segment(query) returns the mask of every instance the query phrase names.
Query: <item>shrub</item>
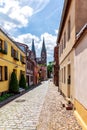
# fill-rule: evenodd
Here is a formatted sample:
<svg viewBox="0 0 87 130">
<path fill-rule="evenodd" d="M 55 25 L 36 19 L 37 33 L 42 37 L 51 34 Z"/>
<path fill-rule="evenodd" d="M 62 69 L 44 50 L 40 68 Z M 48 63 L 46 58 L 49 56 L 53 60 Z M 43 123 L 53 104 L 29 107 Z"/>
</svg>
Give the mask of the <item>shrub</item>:
<svg viewBox="0 0 87 130">
<path fill-rule="evenodd" d="M 12 72 L 11 77 L 10 83 L 9 86 L 9 91 L 14 93 L 18 93 L 19 91 L 19 87 L 17 78 L 15 72 Z"/>
<path fill-rule="evenodd" d="M 5 100 L 14 95 L 12 94 L 6 93 L 8 94 L 5 94 L 1 96 L 0 97 L 0 102 Z"/>
<path fill-rule="evenodd" d="M 22 74 L 19 82 L 19 86 L 22 88 L 26 89 L 26 81 L 24 75 Z"/>
</svg>

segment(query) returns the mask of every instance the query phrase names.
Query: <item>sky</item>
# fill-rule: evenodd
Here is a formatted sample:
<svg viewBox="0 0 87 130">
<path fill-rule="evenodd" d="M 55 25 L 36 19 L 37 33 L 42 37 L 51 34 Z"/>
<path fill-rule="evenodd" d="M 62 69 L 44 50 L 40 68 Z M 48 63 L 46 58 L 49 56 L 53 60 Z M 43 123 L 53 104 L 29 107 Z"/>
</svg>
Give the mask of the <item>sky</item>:
<svg viewBox="0 0 87 130">
<path fill-rule="evenodd" d="M 54 47 L 56 44 L 56 42 L 58 30 L 60 23 L 63 6 L 64 0 L 0 0 L 0 27 L 4 28 L 5 31 L 15 40 L 19 42 L 27 44 L 31 50 L 31 47 L 32 39 L 34 39 L 36 52 L 37 57 L 40 57 L 42 45 L 43 38 L 44 36 L 47 53 L 47 62 L 53 61 L 53 55 Z"/>
</svg>

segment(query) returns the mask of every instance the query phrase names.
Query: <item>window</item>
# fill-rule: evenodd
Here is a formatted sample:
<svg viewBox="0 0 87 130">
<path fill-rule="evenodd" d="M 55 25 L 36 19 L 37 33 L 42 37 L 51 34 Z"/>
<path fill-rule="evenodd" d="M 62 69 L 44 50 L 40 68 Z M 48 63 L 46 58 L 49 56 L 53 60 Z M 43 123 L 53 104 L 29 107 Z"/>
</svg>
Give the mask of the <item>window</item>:
<svg viewBox="0 0 87 130">
<path fill-rule="evenodd" d="M 0 81 L 4 80 L 8 80 L 8 70 L 7 66 L 0 66 Z"/>
<path fill-rule="evenodd" d="M 2 40 L 0 38 L 0 50 L 2 50 Z"/>
<path fill-rule="evenodd" d="M 70 39 L 71 27 L 71 23 L 69 18 L 68 25 L 68 41 Z"/>
<path fill-rule="evenodd" d="M 6 65 L 4 68 L 4 74 L 5 80 L 8 80 L 8 70 Z"/>
<path fill-rule="evenodd" d="M 8 42 L 4 41 L 4 49 L 7 54 L 7 43 Z"/>
<path fill-rule="evenodd" d="M 11 56 L 14 57 L 14 50 L 12 46 L 11 49 Z"/>
<path fill-rule="evenodd" d="M 61 69 L 60 73 L 60 77 L 61 79 L 60 79 L 62 83 L 62 69 Z"/>
<path fill-rule="evenodd" d="M 20 78 L 22 74 L 25 75 L 25 71 L 20 70 Z"/>
<path fill-rule="evenodd" d="M 20 61 L 24 64 L 26 64 L 26 60 L 25 57 L 20 54 Z"/>
<path fill-rule="evenodd" d="M 59 70 L 59 80 L 61 83 L 61 70 Z"/>
<path fill-rule="evenodd" d="M 33 64 L 31 64 L 31 69 L 33 72 Z"/>
<path fill-rule="evenodd" d="M 17 56 L 16 50 L 14 50 L 14 58 L 18 57 Z"/>
<path fill-rule="evenodd" d="M 59 49 L 60 57 L 61 55 L 61 45 L 60 43 Z"/>
<path fill-rule="evenodd" d="M 60 56 L 61 56 L 63 49 L 62 51 L 63 47 L 62 42 L 60 44 Z"/>
<path fill-rule="evenodd" d="M 29 76 L 31 77 L 31 82 L 33 82 L 33 76 Z"/>
<path fill-rule="evenodd" d="M 2 66 L 0 66 L 0 81 L 2 81 Z"/>
<path fill-rule="evenodd" d="M 66 32 L 64 32 L 64 50 L 66 47 Z"/>
<path fill-rule="evenodd" d="M 62 84 L 63 82 L 63 68 L 62 70 Z"/>
<path fill-rule="evenodd" d="M 61 44 L 62 48 L 61 47 L 62 51 L 61 53 L 63 53 L 63 39 Z"/>
<path fill-rule="evenodd" d="M 66 83 L 66 67 L 64 67 L 64 83 Z"/>
</svg>

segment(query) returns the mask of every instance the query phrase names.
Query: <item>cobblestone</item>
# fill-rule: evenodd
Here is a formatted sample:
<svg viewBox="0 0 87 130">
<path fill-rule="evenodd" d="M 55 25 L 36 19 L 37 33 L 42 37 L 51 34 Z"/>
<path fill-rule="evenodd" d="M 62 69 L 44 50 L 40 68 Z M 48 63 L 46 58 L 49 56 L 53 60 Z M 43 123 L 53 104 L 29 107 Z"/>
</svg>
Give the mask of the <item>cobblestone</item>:
<svg viewBox="0 0 87 130">
<path fill-rule="evenodd" d="M 73 114 L 73 111 L 68 111 L 64 108 L 62 107 L 61 102 L 63 101 L 65 102 L 64 98 L 60 94 L 57 89 L 59 89 L 58 88 L 54 86 L 52 82 L 48 81 L 44 82 L 39 86 L 25 94 L 20 97 L 16 99 L 10 103 L 1 108 L 0 109 L 0 130 L 82 130 L 75 118 Z"/>
<path fill-rule="evenodd" d="M 44 82 L 44 83 L 25 94 L 4 106 L 5 107 L 0 108 L 0 130 L 36 130 L 36 126 L 37 126 L 41 110 L 44 102 L 48 87 L 48 82 Z"/>
<path fill-rule="evenodd" d="M 68 110 L 68 112 L 65 108 L 64 106 L 63 108 L 61 103 L 62 101 L 65 102 L 65 101 L 62 95 L 60 95 L 59 91 L 58 93 L 58 89 L 55 85 L 54 86 L 52 82 L 50 82 L 49 85 L 48 93 L 47 93 L 43 107 L 40 115 L 39 124 L 37 126 L 37 130 L 82 130 L 82 128 L 81 128 L 73 114 L 73 110 Z"/>
</svg>

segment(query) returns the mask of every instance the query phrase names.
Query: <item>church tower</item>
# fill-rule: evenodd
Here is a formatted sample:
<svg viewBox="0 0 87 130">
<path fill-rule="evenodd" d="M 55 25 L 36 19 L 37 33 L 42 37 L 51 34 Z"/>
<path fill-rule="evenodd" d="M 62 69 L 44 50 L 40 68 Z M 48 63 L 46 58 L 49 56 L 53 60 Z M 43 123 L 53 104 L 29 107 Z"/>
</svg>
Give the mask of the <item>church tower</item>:
<svg viewBox="0 0 87 130">
<path fill-rule="evenodd" d="M 32 48 L 33 56 L 32 56 L 35 61 L 36 59 L 36 55 L 34 43 L 34 39 L 32 39 Z"/>
<path fill-rule="evenodd" d="M 43 64 L 47 64 L 47 53 L 46 52 L 45 41 L 43 37 L 42 49 L 41 52 L 41 63 Z"/>
</svg>

